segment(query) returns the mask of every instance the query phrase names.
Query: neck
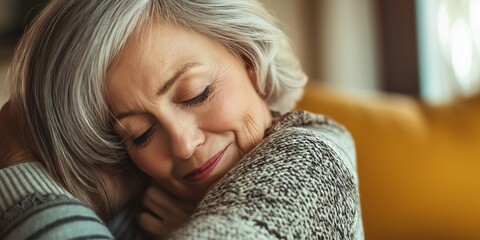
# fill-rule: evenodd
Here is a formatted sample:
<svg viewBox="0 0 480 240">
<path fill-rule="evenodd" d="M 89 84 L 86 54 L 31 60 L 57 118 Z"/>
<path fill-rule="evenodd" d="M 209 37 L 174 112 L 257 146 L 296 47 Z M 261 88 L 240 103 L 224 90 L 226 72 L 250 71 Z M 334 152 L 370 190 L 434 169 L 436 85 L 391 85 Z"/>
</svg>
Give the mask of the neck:
<svg viewBox="0 0 480 240">
<path fill-rule="evenodd" d="M 27 151 L 22 151 L 21 148 L 17 147 L 9 148 L 10 149 L 5 149 L 2 147 L 0 147 L 0 169 L 22 163 L 35 161 L 34 155 Z"/>
</svg>

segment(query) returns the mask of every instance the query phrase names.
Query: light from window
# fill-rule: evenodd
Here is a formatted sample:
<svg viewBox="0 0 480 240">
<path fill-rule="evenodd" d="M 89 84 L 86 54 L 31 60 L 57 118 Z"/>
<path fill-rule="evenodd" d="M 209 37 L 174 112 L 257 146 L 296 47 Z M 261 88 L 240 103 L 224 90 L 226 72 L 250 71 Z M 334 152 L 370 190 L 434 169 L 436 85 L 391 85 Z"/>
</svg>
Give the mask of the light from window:
<svg viewBox="0 0 480 240">
<path fill-rule="evenodd" d="M 447 102 L 461 96 L 468 96 L 479 92 L 480 86 L 480 0 L 417 0 L 417 11 L 419 43 L 421 87 L 422 96 L 426 99 L 435 102 Z"/>
</svg>

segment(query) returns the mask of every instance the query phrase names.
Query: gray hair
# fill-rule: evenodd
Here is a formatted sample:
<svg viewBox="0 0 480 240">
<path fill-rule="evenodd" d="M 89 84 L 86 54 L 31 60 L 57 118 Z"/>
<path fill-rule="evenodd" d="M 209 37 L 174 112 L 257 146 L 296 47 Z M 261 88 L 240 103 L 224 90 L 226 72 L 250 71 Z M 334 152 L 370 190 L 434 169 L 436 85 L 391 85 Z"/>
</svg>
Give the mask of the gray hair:
<svg viewBox="0 0 480 240">
<path fill-rule="evenodd" d="M 23 121 L 27 124 L 26 134 L 31 136 L 29 143 L 36 156 L 58 182 L 73 194 L 96 210 L 101 216 L 109 216 L 112 210 L 100 172 L 101 168 L 119 166 L 128 157 L 120 139 L 113 131 L 112 124 L 113 118 L 106 95 L 104 81 L 109 66 L 120 53 L 130 35 L 141 26 L 146 26 L 154 20 L 165 20 L 200 33 L 222 44 L 232 52 L 239 55 L 256 70 L 257 78 L 257 90 L 273 110 L 284 112 L 291 110 L 302 93 L 306 78 L 290 48 L 286 36 L 275 26 L 273 17 L 255 0 L 81 0 L 73 1 L 53 0 L 37 17 L 19 43 L 7 78 L 11 81 L 11 97 Z M 106 207 L 107 212 L 100 211 Z"/>
</svg>

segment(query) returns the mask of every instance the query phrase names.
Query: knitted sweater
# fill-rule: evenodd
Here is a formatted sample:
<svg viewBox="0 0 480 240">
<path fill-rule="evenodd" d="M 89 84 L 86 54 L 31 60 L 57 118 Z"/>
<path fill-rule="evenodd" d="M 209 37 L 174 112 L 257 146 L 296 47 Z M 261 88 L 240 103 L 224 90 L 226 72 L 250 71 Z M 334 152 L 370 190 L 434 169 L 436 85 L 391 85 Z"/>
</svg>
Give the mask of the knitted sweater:
<svg viewBox="0 0 480 240">
<path fill-rule="evenodd" d="M 224 239 L 364 239 L 360 208 L 358 182 L 353 141 L 346 130 L 326 117 L 302 111 L 287 113 L 267 131 L 265 139 L 218 182 L 200 203 L 190 221 L 184 226 L 173 233 L 172 239 L 215 239 L 220 236 Z"/>
</svg>

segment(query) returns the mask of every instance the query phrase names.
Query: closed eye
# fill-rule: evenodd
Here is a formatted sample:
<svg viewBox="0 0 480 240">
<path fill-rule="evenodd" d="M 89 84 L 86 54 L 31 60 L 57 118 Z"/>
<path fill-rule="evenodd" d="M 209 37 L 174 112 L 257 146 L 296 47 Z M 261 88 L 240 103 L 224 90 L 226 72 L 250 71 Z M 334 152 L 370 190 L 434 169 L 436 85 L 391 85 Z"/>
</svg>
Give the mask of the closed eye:
<svg viewBox="0 0 480 240">
<path fill-rule="evenodd" d="M 192 106 L 197 105 L 203 102 L 209 98 L 211 92 L 211 88 L 212 87 L 208 86 L 202 92 L 193 98 L 186 101 L 181 102 L 187 106 Z"/>
<path fill-rule="evenodd" d="M 135 147 L 140 148 L 144 146 L 148 143 L 156 129 L 157 124 L 155 124 L 151 127 L 141 135 L 139 137 L 132 139 L 132 142 Z"/>
</svg>

